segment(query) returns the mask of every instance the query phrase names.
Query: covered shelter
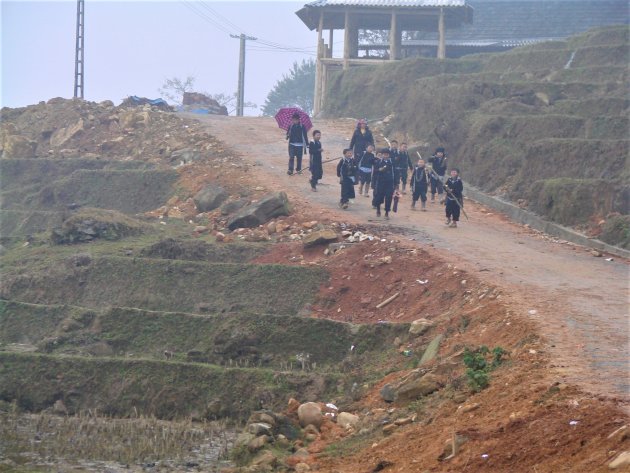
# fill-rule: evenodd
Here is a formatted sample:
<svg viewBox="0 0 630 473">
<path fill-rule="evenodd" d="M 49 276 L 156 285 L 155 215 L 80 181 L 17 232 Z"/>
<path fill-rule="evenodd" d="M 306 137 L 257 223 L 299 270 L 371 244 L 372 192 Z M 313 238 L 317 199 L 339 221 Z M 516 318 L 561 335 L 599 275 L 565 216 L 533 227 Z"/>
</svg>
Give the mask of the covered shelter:
<svg viewBox="0 0 630 473">
<path fill-rule="evenodd" d="M 384 60 L 397 60 L 402 58 L 402 31 L 438 32 L 437 58 L 446 58 L 446 29 L 472 22 L 473 10 L 464 0 L 317 0 L 307 4 L 296 13 L 310 30 L 318 30 L 315 91 L 314 98 L 314 113 L 318 114 L 322 107 L 328 75 L 331 70 L 342 68 L 346 69 L 353 66 L 380 63 Z M 389 42 L 384 56 L 377 59 L 368 56 L 360 57 L 359 30 L 389 30 Z M 344 30 L 344 48 L 342 58 L 333 58 L 334 30 Z M 328 44 L 323 40 L 324 30 L 328 30 Z"/>
</svg>

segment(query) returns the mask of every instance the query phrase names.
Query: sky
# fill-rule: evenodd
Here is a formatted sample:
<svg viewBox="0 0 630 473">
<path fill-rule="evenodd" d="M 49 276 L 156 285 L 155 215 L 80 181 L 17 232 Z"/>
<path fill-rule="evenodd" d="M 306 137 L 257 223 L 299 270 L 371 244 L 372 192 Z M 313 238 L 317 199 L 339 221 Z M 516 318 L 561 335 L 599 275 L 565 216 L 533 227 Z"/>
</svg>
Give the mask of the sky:
<svg viewBox="0 0 630 473">
<path fill-rule="evenodd" d="M 288 72 L 294 62 L 314 57 L 317 35 L 308 29 L 294 13 L 308 2 L 274 1 L 212 1 L 190 0 L 168 1 L 129 1 L 85 0 L 85 99 L 91 101 L 111 100 L 117 105 L 130 94 L 154 99 L 160 96 L 158 90 L 167 78 L 193 76 L 195 80 L 194 90 L 209 93 L 235 93 L 237 86 L 239 51 L 239 40 L 231 38 L 230 34 L 246 33 L 266 42 L 248 41 L 245 76 L 245 101 L 257 104 L 259 109 L 246 109 L 246 115 L 258 115 L 267 95 L 282 75 Z M 36 1 L 24 0 L 1 0 L 1 66 L 0 105 L 14 108 L 34 104 L 55 97 L 71 98 L 73 94 L 77 2 L 73 0 Z M 269 42 L 302 50 L 292 51 L 270 47 Z"/>
</svg>

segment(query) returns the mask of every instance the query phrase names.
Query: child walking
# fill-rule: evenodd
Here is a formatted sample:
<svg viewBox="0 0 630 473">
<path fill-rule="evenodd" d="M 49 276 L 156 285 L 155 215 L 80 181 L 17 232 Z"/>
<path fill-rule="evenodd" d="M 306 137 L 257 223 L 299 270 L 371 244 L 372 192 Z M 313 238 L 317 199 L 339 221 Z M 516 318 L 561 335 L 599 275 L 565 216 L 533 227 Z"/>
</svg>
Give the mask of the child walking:
<svg viewBox="0 0 630 473">
<path fill-rule="evenodd" d="M 314 130 L 312 134 L 314 140 L 309 143 L 308 150 L 310 158 L 309 159 L 309 167 L 311 174 L 310 184 L 312 192 L 317 192 L 317 186 L 318 180 L 321 180 L 323 176 L 322 153 L 323 151 L 321 141 L 321 134 L 320 130 Z"/>
<path fill-rule="evenodd" d="M 414 169 L 411 178 L 410 185 L 412 192 L 412 202 L 411 206 L 412 210 L 416 210 L 416 204 L 419 199 L 421 200 L 421 210 L 426 212 L 427 193 L 429 185 L 429 179 L 424 159 L 418 159 L 417 164 Z"/>
<path fill-rule="evenodd" d="M 341 197 L 339 205 L 344 210 L 348 208 L 348 204 L 350 200 L 355 198 L 354 186 L 356 177 L 356 169 L 353 158 L 353 150 L 349 148 L 343 150 L 343 157 L 340 161 L 337 167 L 337 175 L 340 179 L 341 189 Z"/>
<path fill-rule="evenodd" d="M 384 148 L 381 150 L 382 158 L 375 169 L 375 187 L 374 192 L 373 205 L 376 209 L 376 216 L 381 217 L 381 206 L 384 202 L 385 208 L 385 219 L 389 219 L 389 214 L 391 207 L 394 191 L 394 167 L 391 159 L 390 158 L 390 152 L 389 148 Z"/>
<path fill-rule="evenodd" d="M 463 183 L 459 177 L 459 171 L 457 168 L 453 168 L 450 173 L 450 176 L 444 185 L 444 188 L 446 192 L 446 225 L 452 228 L 456 228 L 459 220 L 461 207 L 459 206 L 463 205 Z"/>
<path fill-rule="evenodd" d="M 364 195 L 365 197 L 369 197 L 369 191 L 373 169 L 373 165 L 375 161 L 374 148 L 373 144 L 369 144 L 366 150 L 358 161 L 359 177 L 359 195 Z"/>
<path fill-rule="evenodd" d="M 288 148 L 289 158 L 287 175 L 293 175 L 294 169 L 294 162 L 297 160 L 295 169 L 298 174 L 302 174 L 302 160 L 304 148 L 308 142 L 307 129 L 300 123 L 300 116 L 297 112 L 292 115 L 292 125 L 287 129 L 286 138 L 289 143 Z"/>
</svg>

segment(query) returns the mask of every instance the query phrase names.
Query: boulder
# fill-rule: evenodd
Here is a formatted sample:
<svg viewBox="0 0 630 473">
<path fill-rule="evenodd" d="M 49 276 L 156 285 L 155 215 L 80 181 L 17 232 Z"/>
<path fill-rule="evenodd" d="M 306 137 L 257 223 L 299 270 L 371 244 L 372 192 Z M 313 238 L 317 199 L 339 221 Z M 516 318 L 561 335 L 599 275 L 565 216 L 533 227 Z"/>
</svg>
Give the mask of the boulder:
<svg viewBox="0 0 630 473">
<path fill-rule="evenodd" d="M 409 330 L 409 334 L 413 335 L 418 336 L 423 334 L 431 328 L 434 324 L 433 322 L 425 318 L 421 318 L 413 321 L 410 326 Z"/>
<path fill-rule="evenodd" d="M 170 164 L 186 164 L 198 161 L 201 159 L 201 155 L 198 151 L 188 148 L 183 148 L 172 152 L 169 158 Z"/>
<path fill-rule="evenodd" d="M 5 158 L 31 158 L 35 156 L 35 151 L 38 143 L 20 135 L 10 135 L 4 138 L 2 156 Z"/>
<path fill-rule="evenodd" d="M 222 215 L 226 216 L 232 214 L 236 212 L 248 204 L 249 201 L 246 199 L 239 199 L 234 201 L 230 201 L 223 204 L 220 209 Z"/>
<path fill-rule="evenodd" d="M 428 373 L 418 378 L 411 378 L 402 383 L 396 390 L 396 400 L 404 403 L 414 401 L 420 397 L 425 396 L 440 389 L 441 386 L 436 376 L 430 373 Z"/>
<path fill-rule="evenodd" d="M 141 222 L 119 212 L 112 210 L 89 208 L 85 208 L 80 210 L 65 220 L 59 228 L 54 228 L 51 233 L 51 238 L 54 244 L 70 244 L 91 241 L 97 239 L 101 239 L 113 241 L 129 236 L 141 234 L 145 230 L 145 225 Z"/>
<path fill-rule="evenodd" d="M 213 184 L 208 184 L 195 195 L 193 199 L 196 207 L 199 212 L 209 212 L 219 207 L 229 196 L 227 192 L 220 186 Z"/>
<path fill-rule="evenodd" d="M 301 404 L 298 409 L 298 416 L 301 427 L 305 427 L 310 424 L 311 424 L 318 428 L 320 427 L 323 420 L 322 412 L 320 407 L 317 403 L 311 402 L 306 402 L 308 403 Z"/>
<path fill-rule="evenodd" d="M 264 224 L 273 218 L 285 215 L 289 215 L 289 203 L 288 198 L 285 192 L 277 192 L 266 196 L 257 202 L 249 205 L 243 208 L 228 220 L 228 229 L 233 230 L 240 228 L 251 228 Z"/>
<path fill-rule="evenodd" d="M 394 424 L 388 424 L 383 427 L 382 431 L 384 435 L 389 435 L 398 428 L 398 426 Z"/>
<path fill-rule="evenodd" d="M 251 461 L 251 465 L 255 467 L 263 468 L 267 468 L 271 469 L 277 466 L 278 460 L 276 456 L 269 450 L 265 450 L 259 454 Z M 263 471 L 271 471 L 267 469 Z"/>
<path fill-rule="evenodd" d="M 252 423 L 247 426 L 247 431 L 252 434 L 256 436 L 269 435 L 269 436 L 273 433 L 271 432 L 272 428 L 270 424 L 259 422 L 255 422 L 257 423 Z"/>
<path fill-rule="evenodd" d="M 335 232 L 329 229 L 323 229 L 325 230 L 315 231 L 304 237 L 303 242 L 304 247 L 310 247 L 331 242 L 337 240 L 338 236 Z"/>
<path fill-rule="evenodd" d="M 271 438 L 269 436 L 265 435 L 261 435 L 256 437 L 250 441 L 247 445 L 248 450 L 251 452 L 255 452 L 261 449 L 270 442 Z"/>
<path fill-rule="evenodd" d="M 393 386 L 392 385 L 388 383 L 382 387 L 380 391 L 380 395 L 383 400 L 387 402 L 394 402 L 396 398 L 396 393 Z"/>
<path fill-rule="evenodd" d="M 337 424 L 344 428 L 356 428 L 360 420 L 359 416 L 346 412 L 340 412 L 337 419 Z"/>
</svg>

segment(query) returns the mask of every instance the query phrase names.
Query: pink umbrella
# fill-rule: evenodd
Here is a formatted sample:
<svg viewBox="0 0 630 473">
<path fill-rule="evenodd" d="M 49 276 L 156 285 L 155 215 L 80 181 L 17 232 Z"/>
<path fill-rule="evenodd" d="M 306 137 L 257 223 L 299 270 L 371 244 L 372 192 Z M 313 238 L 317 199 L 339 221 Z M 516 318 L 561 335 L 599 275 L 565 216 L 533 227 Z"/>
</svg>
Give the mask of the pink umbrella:
<svg viewBox="0 0 630 473">
<path fill-rule="evenodd" d="M 300 118 L 300 123 L 305 127 L 307 131 L 313 127 L 311 120 L 307 113 L 300 109 L 296 107 L 288 107 L 279 109 L 274 118 L 278 124 L 281 129 L 288 130 L 292 123 L 292 118 L 295 113 L 299 114 Z"/>
</svg>

